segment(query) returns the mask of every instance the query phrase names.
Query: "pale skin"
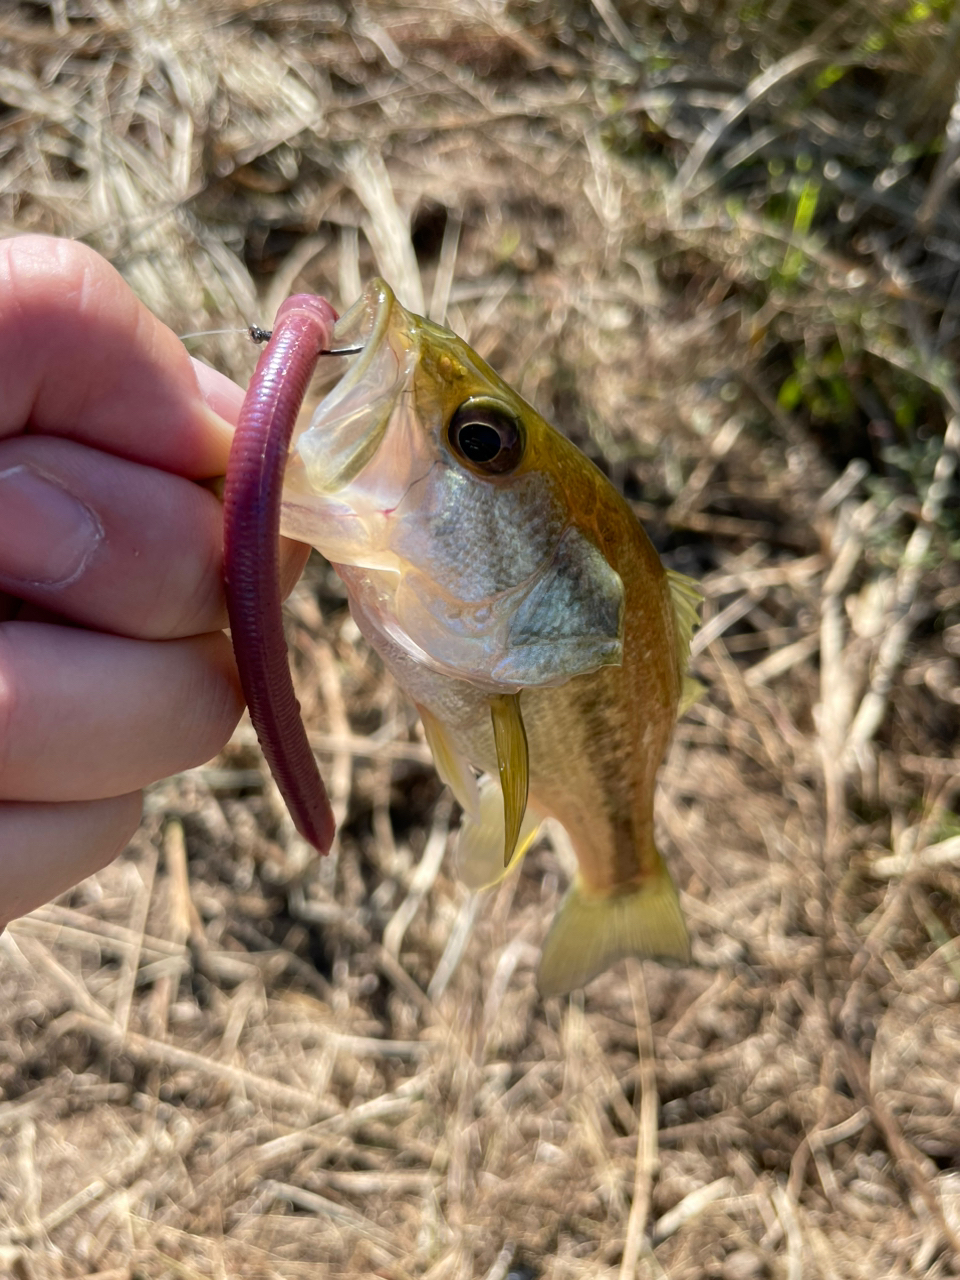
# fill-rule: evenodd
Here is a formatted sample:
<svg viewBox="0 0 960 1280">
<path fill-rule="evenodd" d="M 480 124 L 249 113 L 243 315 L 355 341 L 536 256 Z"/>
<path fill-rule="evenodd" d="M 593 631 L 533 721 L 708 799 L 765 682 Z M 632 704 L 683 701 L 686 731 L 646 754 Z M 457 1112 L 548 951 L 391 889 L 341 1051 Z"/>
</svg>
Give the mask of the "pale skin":
<svg viewBox="0 0 960 1280">
<path fill-rule="evenodd" d="M 222 579 L 222 514 L 218 500 L 198 482 L 223 474 L 243 391 L 225 377 L 191 358 L 177 338 L 139 302 L 117 273 L 93 251 L 73 242 L 30 236 L 0 241 L 0 927 L 105 865 L 122 850 L 138 826 L 144 785 L 213 757 L 233 731 L 243 706 L 226 624 Z M 289 590 L 302 568 L 306 548 L 286 543 L 282 576 Z"/>
</svg>

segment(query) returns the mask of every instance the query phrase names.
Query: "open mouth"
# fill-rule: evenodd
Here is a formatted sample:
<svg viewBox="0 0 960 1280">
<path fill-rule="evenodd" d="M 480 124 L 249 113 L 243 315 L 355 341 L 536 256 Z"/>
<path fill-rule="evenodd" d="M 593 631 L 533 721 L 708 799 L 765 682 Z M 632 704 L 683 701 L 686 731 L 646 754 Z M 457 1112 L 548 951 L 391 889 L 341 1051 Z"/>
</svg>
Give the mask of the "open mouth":
<svg viewBox="0 0 960 1280">
<path fill-rule="evenodd" d="M 414 356 L 405 325 L 395 323 L 402 313 L 390 288 L 380 279 L 370 283 L 357 303 L 336 323 L 330 348 L 356 350 L 347 368 L 317 406 L 310 423 L 297 438 L 291 458 L 287 484 L 290 489 L 332 495 L 350 483 L 378 449 L 400 392 L 406 384 L 410 361 Z"/>
<path fill-rule="evenodd" d="M 361 296 L 335 323 L 331 347 L 334 353 L 342 351 L 359 357 L 350 367 L 341 382 L 362 378 L 368 369 L 375 349 L 385 334 L 391 310 L 395 300 L 392 290 L 379 278 L 369 283 Z"/>
</svg>

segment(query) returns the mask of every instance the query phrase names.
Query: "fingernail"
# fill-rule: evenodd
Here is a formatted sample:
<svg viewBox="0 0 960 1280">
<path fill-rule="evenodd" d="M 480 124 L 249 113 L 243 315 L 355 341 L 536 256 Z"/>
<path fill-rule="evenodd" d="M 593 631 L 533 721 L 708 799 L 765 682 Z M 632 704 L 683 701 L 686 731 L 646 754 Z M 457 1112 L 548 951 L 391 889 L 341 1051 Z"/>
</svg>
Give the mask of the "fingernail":
<svg viewBox="0 0 960 1280">
<path fill-rule="evenodd" d="M 0 472 L 0 578 L 7 582 L 49 586 L 65 586 L 78 577 L 103 538 L 103 528 L 93 512 L 54 480 L 28 465 L 21 465 Z"/>
</svg>

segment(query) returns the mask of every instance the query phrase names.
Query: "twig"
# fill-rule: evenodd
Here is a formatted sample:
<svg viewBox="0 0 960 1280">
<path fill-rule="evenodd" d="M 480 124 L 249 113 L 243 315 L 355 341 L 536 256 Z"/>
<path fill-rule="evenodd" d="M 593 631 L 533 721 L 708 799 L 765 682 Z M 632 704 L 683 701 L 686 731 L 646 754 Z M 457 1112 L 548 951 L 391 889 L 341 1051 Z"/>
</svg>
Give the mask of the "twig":
<svg viewBox="0 0 960 1280">
<path fill-rule="evenodd" d="M 312 646 L 316 674 L 328 713 L 334 737 L 342 742 L 349 736 L 349 723 L 339 671 L 328 644 L 319 643 Z M 349 801 L 352 777 L 352 761 L 350 752 L 342 746 L 336 750 L 328 777 L 332 806 L 338 833 L 346 817 Z M 331 891 L 336 882 L 340 849 L 339 838 L 335 836 L 333 846 L 327 858 L 321 860 L 320 879 L 322 885 Z"/>
<path fill-rule="evenodd" d="M 47 922 L 58 927 L 74 929 L 87 933 L 96 938 L 114 941 L 124 947 L 138 946 L 138 935 L 125 926 L 102 920 L 75 909 L 66 907 L 56 903 L 51 903 L 37 909 L 24 919 Z M 142 950 L 152 954 L 152 958 L 159 956 L 181 956 L 184 949 L 181 943 L 173 942 L 168 939 L 145 935 L 142 942 Z"/>
<path fill-rule="evenodd" d="M 796 588 L 808 582 L 824 570 L 825 560 L 822 555 L 816 554 L 775 565 L 745 569 L 741 571 L 721 571 L 710 574 L 703 578 L 700 585 L 705 597 L 716 597 L 736 592 L 766 589 L 782 585 L 788 585 Z"/>
<path fill-rule="evenodd" d="M 690 650 L 692 658 L 706 649 L 727 630 L 750 612 L 765 593 L 761 587 L 749 591 L 737 598 L 702 626 L 694 635 Z"/>
<path fill-rule="evenodd" d="M 269 290 L 264 301 L 263 323 L 269 326 L 284 299 L 291 293 L 296 280 L 314 258 L 324 250 L 329 242 L 329 235 L 325 232 L 319 232 L 313 235 L 304 236 L 286 256 L 278 267 L 271 281 Z M 343 301 L 353 302 L 352 298 Z"/>
<path fill-rule="evenodd" d="M 875 859 L 867 868 L 868 874 L 877 879 L 888 879 L 905 874 L 909 871 L 913 872 L 960 864 L 960 836 L 955 836 L 920 849 L 900 852 Z"/>
<path fill-rule="evenodd" d="M 744 672 L 744 682 L 748 688 L 755 688 L 782 675 L 814 655 L 821 647 L 821 638 L 819 634 L 813 633 L 793 643 L 776 650 Z"/>
<path fill-rule="evenodd" d="M 773 1189 L 773 1202 L 787 1241 L 787 1280 L 803 1280 L 804 1270 L 803 1240 L 799 1222 L 796 1215 L 795 1203 L 789 1197 L 782 1187 L 778 1186 Z"/>
<path fill-rule="evenodd" d="M 125 1187 L 131 1182 L 150 1156 L 158 1152 L 152 1137 L 140 1141 L 132 1153 L 111 1170 L 110 1178 L 96 1178 L 46 1214 L 41 1224 L 43 1229 L 49 1232 L 62 1225 L 90 1204 L 96 1201 L 112 1186 Z"/>
<path fill-rule="evenodd" d="M 427 989 L 427 996 L 435 1005 L 445 991 L 461 960 L 472 931 L 480 905 L 481 897 L 476 893 L 470 893 L 465 899 L 461 907 L 444 949 Z"/>
<path fill-rule="evenodd" d="M 386 166 L 379 152 L 360 144 L 348 154 L 344 167 L 344 177 L 370 215 L 363 228 L 376 256 L 378 265 L 384 276 L 392 281 L 400 303 L 418 314 L 423 314 L 424 302 L 421 278 L 410 236 L 409 220 L 401 212 L 397 204 Z"/>
<path fill-rule="evenodd" d="M 890 1153 L 913 1190 L 923 1201 L 954 1254 L 954 1265 L 960 1262 L 960 1234 L 946 1217 L 940 1198 L 936 1192 L 916 1150 L 904 1135 L 892 1112 L 878 1099 L 871 1086 L 869 1068 L 866 1062 L 853 1046 L 844 1042 L 845 1060 L 851 1083 L 855 1085 L 866 1101 L 876 1125 L 883 1134 Z"/>
<path fill-rule="evenodd" d="M 411 880 L 408 892 L 384 929 L 382 940 L 385 951 L 393 957 L 398 957 L 405 934 L 437 877 L 447 846 L 452 803 L 449 794 L 445 793 L 437 803 L 430 833 L 423 854 Z"/>
<path fill-rule="evenodd" d="M 798 1200 L 806 1171 L 809 1156 L 813 1155 L 825 1192 L 829 1195 L 835 1187 L 835 1178 L 825 1165 L 822 1154 L 826 1147 L 849 1138 L 860 1132 L 870 1120 L 870 1110 L 864 1106 L 852 1116 L 836 1125 L 821 1128 L 816 1126 L 806 1134 L 792 1156 L 786 1191 L 788 1198 L 792 1201 Z"/>
<path fill-rule="evenodd" d="M 654 1181 L 659 1167 L 658 1138 L 659 1097 L 657 1087 L 654 1043 L 642 966 L 638 961 L 632 959 L 627 962 L 637 1033 L 639 1082 L 641 1092 L 633 1196 L 618 1280 L 634 1280 L 640 1255 L 644 1244 Z"/>
<path fill-rule="evenodd" d="M 950 189 L 960 178 L 960 82 L 955 87 L 955 99 L 945 131 L 945 145 L 935 165 L 924 198 L 916 212 L 917 227 L 926 232 L 933 222 Z"/>
<path fill-rule="evenodd" d="M 612 0 L 591 0 L 593 6 L 610 33 L 623 50 L 629 54 L 633 51 L 635 43 L 628 28 L 616 8 Z"/>
<path fill-rule="evenodd" d="M 255 1149 L 250 1159 L 257 1168 L 264 1168 L 276 1162 L 285 1161 L 323 1142 L 331 1135 L 345 1135 L 370 1122 L 409 1114 L 413 1105 L 422 1098 L 431 1080 L 431 1072 L 419 1073 L 415 1079 L 407 1081 L 396 1090 L 317 1122 L 310 1126 L 272 1140 Z"/>
<path fill-rule="evenodd" d="M 673 183 L 673 193 L 679 195 L 685 192 L 710 154 L 727 131 L 756 103 L 777 86 L 811 64 L 825 59 L 826 55 L 819 47 L 807 45 L 786 55 L 754 79 L 736 99 L 705 126 L 680 169 Z"/>
<path fill-rule="evenodd" d="M 315 1214 L 328 1217 L 344 1225 L 360 1232 L 366 1237 L 368 1244 L 375 1243 L 383 1254 L 379 1261 L 391 1261 L 400 1251 L 395 1240 L 386 1232 L 381 1230 L 367 1218 L 348 1206 L 339 1204 L 314 1192 L 285 1183 L 268 1180 L 262 1186 L 259 1207 L 261 1212 L 274 1200 L 284 1200 L 295 1206 Z"/>
<path fill-rule="evenodd" d="M 16 1165 L 19 1185 L 20 1212 L 23 1220 L 22 1239 L 27 1240 L 43 1236 L 45 1232 L 40 1216 L 42 1189 L 41 1169 L 37 1161 L 36 1144 L 37 1130 L 35 1121 L 30 1117 L 23 1119 L 18 1136 Z"/>
<path fill-rule="evenodd" d="M 516 1251 L 515 1245 L 508 1240 L 501 1249 L 493 1263 L 481 1280 L 506 1280 L 510 1266 Z"/>
<path fill-rule="evenodd" d="M 171 940 L 183 948 L 185 963 L 188 959 L 186 943 L 190 936 L 202 937 L 202 926 L 191 899 L 185 840 L 182 825 L 179 821 L 173 820 L 167 825 L 163 840 L 163 852 L 170 889 L 170 917 L 168 925 Z M 148 1017 L 148 1029 L 153 1036 L 159 1038 L 166 1034 L 170 1007 L 179 979 L 179 973 L 164 973 L 157 979 L 150 997 Z"/>
<path fill-rule="evenodd" d="M 720 538 L 737 538 L 757 542 L 772 543 L 809 552 L 811 539 L 806 534 L 794 536 L 790 527 L 784 528 L 771 521 L 752 520 L 731 516 L 714 515 L 708 512 L 691 511 L 677 518 L 670 527 L 708 534 Z M 657 524 L 663 520 L 663 509 L 643 501 L 633 501 L 630 506 L 642 521 Z"/>
<path fill-rule="evenodd" d="M 436 323 L 443 325 L 446 321 L 455 271 L 462 222 L 459 212 L 448 210 L 441 247 L 439 261 L 427 316 Z"/>
<path fill-rule="evenodd" d="M 727 420 L 711 439 L 709 451 L 702 456 L 695 466 L 683 488 L 664 513 L 664 520 L 671 525 L 677 524 L 691 513 L 701 499 L 717 467 L 734 446 L 744 427 L 744 419 L 738 415 Z"/>
<path fill-rule="evenodd" d="M 691 1192 L 658 1219 L 654 1226 L 652 1235 L 654 1243 L 658 1243 L 678 1231 L 683 1225 L 697 1216 L 710 1204 L 732 1194 L 736 1185 L 732 1177 L 725 1176 Z"/>
<path fill-rule="evenodd" d="M 82 1013 L 67 1014 L 54 1025 L 61 1034 L 70 1029 L 85 1032 L 110 1049 L 126 1054 L 134 1060 L 148 1066 L 160 1063 L 174 1070 L 196 1071 L 209 1078 L 226 1084 L 233 1090 L 283 1107 L 294 1107 L 303 1112 L 315 1114 L 319 1112 L 331 1116 L 339 1114 L 339 1108 L 306 1089 L 273 1080 L 168 1043 L 129 1031 L 124 1035 L 114 1026 Z"/>
<path fill-rule="evenodd" d="M 82 1011 L 82 1015 L 102 1026 L 110 1027 L 112 1023 L 112 1014 L 92 996 L 81 981 L 61 965 L 38 940 L 27 937 L 18 927 L 18 922 L 14 921 L 4 934 L 0 935 L 0 945 L 9 957 L 21 968 L 34 974 L 38 968 L 66 995 L 76 1010 Z"/>
<path fill-rule="evenodd" d="M 950 412 L 933 477 L 923 501 L 918 521 L 909 539 L 897 574 L 895 603 L 876 657 L 869 688 L 855 716 L 847 744 L 847 758 L 862 759 L 866 747 L 878 730 L 884 718 L 894 678 L 916 620 L 915 604 L 924 569 L 924 563 L 932 545 L 934 529 L 941 515 L 960 462 L 960 388 L 935 367 L 918 320 L 910 327 L 915 347 L 921 357 L 921 368 L 910 371 L 922 377 L 942 395 Z"/>
<path fill-rule="evenodd" d="M 907 753 L 900 757 L 900 764 L 908 772 L 939 777 L 956 777 L 960 780 L 960 758 L 930 757 Z"/>
<path fill-rule="evenodd" d="M 148 840 L 145 864 L 142 868 L 132 868 L 135 874 L 139 874 L 140 884 L 132 914 L 132 928 L 138 942 L 125 955 L 118 984 L 119 989 L 114 1006 L 114 1020 L 122 1032 L 126 1031 L 129 1021 L 134 990 L 141 958 L 148 914 L 152 897 L 159 853 L 154 843 Z"/>
</svg>

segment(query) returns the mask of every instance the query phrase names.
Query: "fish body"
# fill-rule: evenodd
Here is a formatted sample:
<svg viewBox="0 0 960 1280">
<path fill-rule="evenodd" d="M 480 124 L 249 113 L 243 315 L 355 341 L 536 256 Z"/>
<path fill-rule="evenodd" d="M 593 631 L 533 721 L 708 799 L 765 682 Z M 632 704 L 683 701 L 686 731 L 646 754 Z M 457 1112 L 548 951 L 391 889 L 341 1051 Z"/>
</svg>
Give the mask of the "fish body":
<svg viewBox="0 0 960 1280">
<path fill-rule="evenodd" d="M 577 856 L 578 873 L 545 944 L 539 982 L 545 995 L 579 987 L 625 953 L 686 960 L 690 948 L 676 893 L 653 839 L 655 777 L 684 695 L 686 664 L 698 596 L 688 580 L 668 574 L 632 511 L 603 474 L 452 333 L 404 310 L 385 283 L 375 280 L 336 327 L 337 344 L 363 348 L 294 444 L 284 481 L 282 532 L 316 546 L 342 576 L 357 625 L 419 709 L 438 768 L 465 809 L 458 856 L 465 880 L 475 887 L 495 881 L 530 843 L 543 816 L 553 817 L 565 827 Z"/>
</svg>

